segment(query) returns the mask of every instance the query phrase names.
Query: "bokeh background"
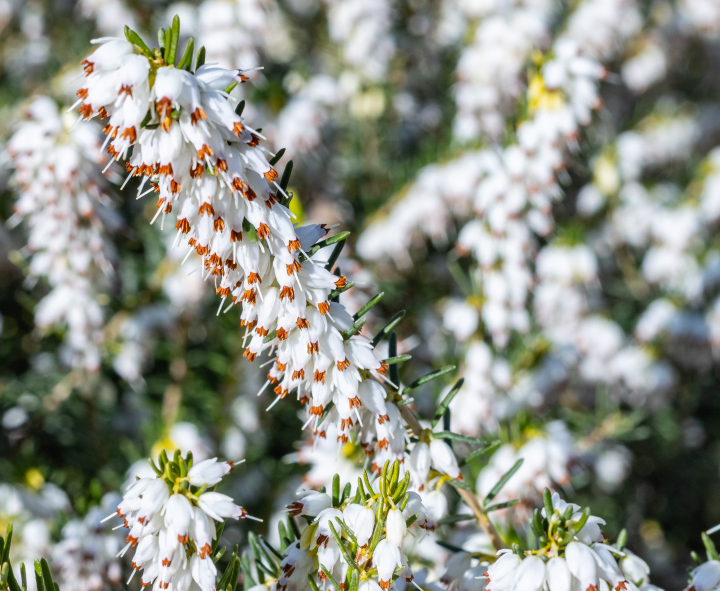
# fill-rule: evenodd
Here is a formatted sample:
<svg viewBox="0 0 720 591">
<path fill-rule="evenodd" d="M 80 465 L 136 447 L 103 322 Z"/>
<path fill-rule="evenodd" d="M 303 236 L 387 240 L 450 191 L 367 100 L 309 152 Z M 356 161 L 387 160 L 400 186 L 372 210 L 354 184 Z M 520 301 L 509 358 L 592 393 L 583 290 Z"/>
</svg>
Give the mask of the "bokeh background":
<svg viewBox="0 0 720 591">
<path fill-rule="evenodd" d="M 17 561 L 40 553 L 51 557 L 63 590 L 123 588 L 114 535 L 97 524 L 118 492 L 147 456 L 180 448 L 201 457 L 246 458 L 230 477 L 225 491 L 266 523 L 249 528 L 263 534 L 299 483 L 321 487 L 334 472 L 357 473 L 358 445 L 315 447 L 305 442 L 297 403 L 288 399 L 265 412 L 273 397 L 257 394 L 265 380 L 262 368 L 245 362 L 238 309 L 219 314 L 212 288 L 172 246 L 173 230 L 148 224 L 156 211 L 151 198 L 135 200 L 135 180 L 122 189 L 122 168 L 104 168 L 99 127 L 92 122 L 72 128 L 77 115 L 68 114 L 91 38 L 119 35 L 127 23 L 149 40 L 178 13 L 183 37 L 206 47 L 208 60 L 242 69 L 262 66 L 241 89 L 247 120 L 266 135 L 272 149 L 287 148 L 278 169 L 293 161 L 293 210 L 303 222 L 324 223 L 353 231 L 339 265 L 357 286 L 342 296 L 351 310 L 379 291 L 386 293 L 365 330 L 369 334 L 400 309 L 408 311 L 398 330 L 401 352 L 413 355 L 400 374 L 405 383 L 432 369 L 453 363 L 466 383 L 451 407 L 454 430 L 499 441 L 495 450 L 465 465 L 466 478 L 485 491 L 520 457 L 526 461 L 503 492 L 503 500 L 521 498 L 521 505 L 495 517 L 501 529 L 520 524 L 547 485 L 606 519 L 611 537 L 627 527 L 630 545 L 652 565 L 654 583 L 669 589 L 685 587 L 691 551 L 701 551 L 700 532 L 720 522 L 720 299 L 720 148 L 720 1 L 705 0 L 210 0 L 200 3 L 119 0 L 41 1 L 1 0 L 0 5 L 0 217 L 8 222 L 0 227 L 0 526 L 15 521 Z M 417 391 L 415 405 L 419 414 L 430 418 L 448 378 Z M 245 544 L 248 526 L 227 527 L 226 542 Z M 83 241 L 61 228 L 83 229 Z"/>
</svg>

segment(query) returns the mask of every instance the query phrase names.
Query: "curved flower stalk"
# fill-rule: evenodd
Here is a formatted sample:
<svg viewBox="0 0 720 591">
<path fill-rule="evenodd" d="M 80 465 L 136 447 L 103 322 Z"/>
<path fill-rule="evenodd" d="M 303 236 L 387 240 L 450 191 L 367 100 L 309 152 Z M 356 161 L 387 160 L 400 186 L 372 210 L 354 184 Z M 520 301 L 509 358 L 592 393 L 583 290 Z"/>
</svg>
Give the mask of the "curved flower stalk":
<svg viewBox="0 0 720 591">
<path fill-rule="evenodd" d="M 236 505 L 230 497 L 212 490 L 235 465 L 229 462 L 219 462 L 214 458 L 193 465 L 192 455 L 183 458 L 178 450 L 171 462 L 164 452 L 160 454 L 157 465 L 151 463 L 156 477 L 141 478 L 129 486 L 115 513 L 111 514 L 108 519 L 116 515 L 123 519 L 123 526 L 129 530 L 126 539 L 127 545 L 119 552 L 122 556 L 132 547 L 135 551 L 132 561 L 133 573 L 142 570 L 142 585 L 160 589 L 189 590 L 194 583 L 203 591 L 215 591 L 217 570 L 213 559 L 217 544 L 217 530 L 214 522 L 223 523 L 225 519 L 251 518 L 244 509 Z"/>
<path fill-rule="evenodd" d="M 108 161 L 99 151 L 100 139 L 92 125 L 83 124 L 71 129 L 67 117 L 61 116 L 54 101 L 46 97 L 38 97 L 27 107 L 27 120 L 18 126 L 9 142 L 5 153 L 14 168 L 12 182 L 19 194 L 9 224 L 17 224 L 24 220 L 29 230 L 26 252 L 29 258 L 29 276 L 32 280 L 45 279 L 52 290 L 38 305 L 35 314 L 36 326 L 45 332 L 54 327 L 65 327 L 62 356 L 69 366 L 90 371 L 98 371 L 102 354 L 104 313 L 99 300 L 103 289 L 113 274 L 114 251 L 106 236 L 106 226 L 110 220 L 108 208 L 111 204 L 108 187 L 97 168 Z"/>
</svg>

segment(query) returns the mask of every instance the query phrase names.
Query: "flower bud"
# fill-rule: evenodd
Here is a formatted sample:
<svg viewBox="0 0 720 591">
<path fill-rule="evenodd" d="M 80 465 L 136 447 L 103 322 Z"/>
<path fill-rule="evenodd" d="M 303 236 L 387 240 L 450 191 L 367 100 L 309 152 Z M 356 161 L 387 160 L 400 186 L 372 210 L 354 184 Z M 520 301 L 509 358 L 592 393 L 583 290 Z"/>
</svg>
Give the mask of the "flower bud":
<svg viewBox="0 0 720 591">
<path fill-rule="evenodd" d="M 421 488 L 425 485 L 429 473 L 431 460 L 429 447 L 427 443 L 420 441 L 413 448 L 409 460 L 409 468 L 415 485 Z"/>
<path fill-rule="evenodd" d="M 448 444 L 439 439 L 435 439 L 430 443 L 429 448 L 432 465 L 437 471 L 448 475 L 452 478 L 461 479 L 462 477 L 454 454 Z"/>
<path fill-rule="evenodd" d="M 397 508 L 393 508 L 388 513 L 386 524 L 386 538 L 394 547 L 401 547 L 407 529 L 406 523 L 401 511 Z"/>
<path fill-rule="evenodd" d="M 397 547 L 391 544 L 386 540 L 381 540 L 378 544 L 373 554 L 373 560 L 377 568 L 381 589 L 389 589 L 395 569 L 402 565 L 401 551 Z"/>
</svg>

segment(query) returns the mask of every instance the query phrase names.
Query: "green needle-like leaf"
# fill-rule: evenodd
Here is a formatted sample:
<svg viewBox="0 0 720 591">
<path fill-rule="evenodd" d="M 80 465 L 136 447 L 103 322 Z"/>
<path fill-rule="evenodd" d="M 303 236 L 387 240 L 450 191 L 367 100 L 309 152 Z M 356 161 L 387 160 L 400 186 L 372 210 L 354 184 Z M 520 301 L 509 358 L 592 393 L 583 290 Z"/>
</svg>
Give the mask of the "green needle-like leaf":
<svg viewBox="0 0 720 591">
<path fill-rule="evenodd" d="M 442 368 L 436 371 L 421 377 L 416 380 L 408 386 L 403 389 L 403 394 L 411 391 L 418 388 L 423 385 L 440 377 L 445 374 L 450 372 L 456 369 L 456 365 L 450 365 Z"/>
<path fill-rule="evenodd" d="M 500 479 L 487 495 L 483 502 L 483 506 L 487 506 L 490 502 L 501 490 L 508 481 L 517 471 L 521 466 L 524 460 L 523 459 L 519 459 Z"/>
<path fill-rule="evenodd" d="M 383 338 L 390 334 L 394 327 L 401 321 L 407 311 L 401 310 L 393 316 L 391 320 L 376 334 L 371 343 L 374 348 L 381 342 Z"/>
<path fill-rule="evenodd" d="M 353 318 L 357 319 L 363 316 L 384 297 L 384 292 L 380 292 L 372 298 L 363 306 L 362 306 L 360 310 L 353 315 Z"/>
<path fill-rule="evenodd" d="M 464 383 L 464 378 L 460 378 L 455 384 L 445 397 L 443 399 L 437 409 L 432 422 L 432 427 L 434 428 L 445 413 L 449 407 L 450 404 L 462 387 Z"/>
</svg>

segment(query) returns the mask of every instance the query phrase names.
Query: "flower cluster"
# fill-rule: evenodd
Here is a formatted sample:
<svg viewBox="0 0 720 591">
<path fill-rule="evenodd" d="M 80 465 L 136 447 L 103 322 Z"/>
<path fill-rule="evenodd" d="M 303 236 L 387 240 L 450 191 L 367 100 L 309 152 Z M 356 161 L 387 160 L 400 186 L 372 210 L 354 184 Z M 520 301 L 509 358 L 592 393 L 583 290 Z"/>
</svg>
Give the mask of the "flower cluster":
<svg viewBox="0 0 720 591">
<path fill-rule="evenodd" d="M 14 170 L 12 181 L 19 193 L 9 224 L 17 224 L 24 220 L 29 232 L 27 246 L 23 249 L 29 258 L 29 276 L 32 280 L 45 279 L 51 290 L 37 306 L 35 313 L 36 326 L 43 331 L 65 327 L 63 356 L 68 365 L 90 371 L 99 370 L 103 340 L 104 312 L 99 302 L 102 292 L 113 272 L 114 251 L 106 236 L 106 225 L 116 225 L 110 211 L 111 202 L 107 184 L 99 173 L 99 167 L 108 160 L 99 152 L 100 136 L 92 125 L 83 124 L 71 129 L 72 121 L 60 115 L 54 100 L 41 96 L 28 105 L 25 120 L 16 129 L 7 146 L 5 154 L 10 160 Z"/>
<path fill-rule="evenodd" d="M 158 465 L 151 464 L 156 473 L 155 477 L 140 478 L 128 487 L 114 515 L 119 516 L 128 530 L 126 545 L 119 554 L 124 555 L 131 547 L 136 549 L 132 561 L 133 573 L 142 570 L 142 586 L 153 585 L 154 590 L 168 589 L 187 591 L 194 581 L 202 591 L 215 591 L 217 570 L 213 559 L 216 540 L 216 522 L 247 517 L 246 511 L 234 503 L 229 496 L 207 489 L 215 486 L 234 468 L 231 462 L 218 462 L 215 457 L 193 465 L 192 455 L 183 458 L 178 450 L 171 462 L 164 452 L 159 455 Z"/>
<path fill-rule="evenodd" d="M 352 578 L 356 579 L 355 588 L 367 589 L 388 589 L 398 577 L 410 582 L 414 578 L 402 548 L 410 524 L 417 523 L 422 527 L 425 519 L 425 509 L 417 493 L 409 492 L 410 475 L 400 478 L 400 464 L 387 462 L 380 477 L 371 483 L 366 472 L 358 482 L 354 496 L 349 482 L 340 494 L 339 476 L 333 480 L 333 493 L 308 491 L 299 493 L 300 498 L 287 507 L 291 516 L 302 515 L 311 519 L 298 540 L 287 549 L 281 564 L 282 574 L 277 583 L 277 591 L 296 591 L 307 588 L 308 575 L 313 583 L 313 588 L 326 588 L 329 582 L 353 585 Z"/>
<path fill-rule="evenodd" d="M 545 497 L 546 508 L 541 513 L 536 510 L 532 521 L 533 531 L 539 538 L 540 546 L 538 550 L 524 553 L 511 550 L 503 550 L 498 553 L 499 557 L 487 570 L 485 574 L 488 589 L 503 591 L 522 590 L 539 591 L 544 588 L 555 589 L 580 589 L 586 591 L 603 587 L 620 591 L 628 588 L 628 583 L 614 556 L 623 554 L 605 542 L 599 526 L 606 522 L 589 514 L 589 510 L 581 511 L 579 506 L 564 502 L 556 492 L 551 498 L 546 488 Z"/>
<path fill-rule="evenodd" d="M 139 196 L 148 182 L 158 197 L 156 218 L 177 211 L 177 243 L 183 236 L 201 258 L 203 277 L 212 277 L 223 304 L 242 304 L 241 323 L 247 330 L 245 356 L 251 361 L 267 350 L 275 355 L 268 377 L 279 400 L 295 389 L 321 436 L 326 432 L 317 426 L 329 404 L 333 403 L 327 422 L 339 425 L 337 439 L 345 442 L 356 421 L 364 425 L 363 439 L 371 453 L 374 439 L 379 451 L 387 450 L 390 440 L 402 446 L 402 430 L 395 407 L 386 404 L 384 389 L 370 375 L 381 380 L 387 368 L 375 357 L 369 340 L 357 334 L 356 320 L 331 298 L 348 283 L 307 253 L 328 231 L 323 225 L 294 228 L 285 192 L 260 145 L 260 136 L 244 123 L 227 91 L 247 79 L 243 72 L 200 63 L 191 73 L 192 52 L 187 53 L 177 68 L 170 56 L 175 25 L 168 33 L 168 47 L 151 53 L 133 32 L 127 33 L 134 43 L 120 39 L 103 40 L 99 48 L 83 62 L 87 81 L 78 92 L 78 110 L 83 118 L 106 117 L 107 150 L 116 159 L 125 158 L 132 146 L 134 150 L 126 165 L 131 176 L 141 177 Z"/>
</svg>

